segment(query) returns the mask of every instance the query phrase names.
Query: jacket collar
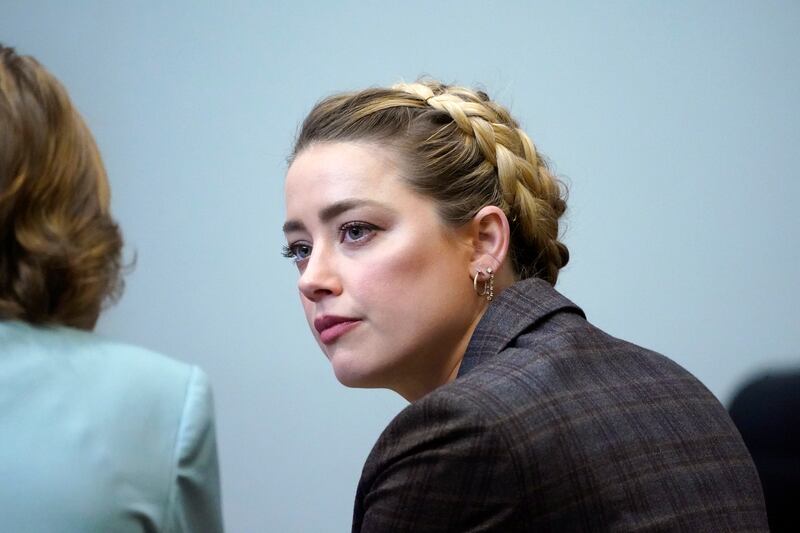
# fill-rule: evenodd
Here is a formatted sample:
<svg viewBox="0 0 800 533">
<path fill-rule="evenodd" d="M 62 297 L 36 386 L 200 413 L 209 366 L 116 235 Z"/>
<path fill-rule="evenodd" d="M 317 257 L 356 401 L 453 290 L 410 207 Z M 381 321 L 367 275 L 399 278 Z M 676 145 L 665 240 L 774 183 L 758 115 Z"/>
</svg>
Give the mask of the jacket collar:
<svg viewBox="0 0 800 533">
<path fill-rule="evenodd" d="M 505 348 L 524 331 L 543 319 L 557 312 L 566 310 L 577 313 L 585 318 L 583 311 L 568 299 L 555 290 L 548 282 L 538 278 L 530 278 L 519 281 L 503 290 L 489 306 L 477 326 L 471 338 L 458 372 L 458 377 L 463 376 L 476 366 L 496 355 Z"/>
</svg>

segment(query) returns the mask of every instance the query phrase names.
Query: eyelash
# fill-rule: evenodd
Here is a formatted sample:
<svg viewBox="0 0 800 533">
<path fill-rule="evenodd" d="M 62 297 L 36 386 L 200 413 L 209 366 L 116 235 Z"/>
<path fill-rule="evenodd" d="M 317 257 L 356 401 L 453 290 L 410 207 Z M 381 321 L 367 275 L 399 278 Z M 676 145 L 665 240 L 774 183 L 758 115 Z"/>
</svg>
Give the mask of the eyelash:
<svg viewBox="0 0 800 533">
<path fill-rule="evenodd" d="M 368 231 L 367 236 L 380 228 L 372 224 L 366 222 L 360 221 L 352 221 L 344 224 L 339 228 L 339 234 L 340 242 L 344 242 L 344 236 L 346 235 L 347 231 L 355 228 L 359 228 Z M 362 236 L 362 237 L 353 242 L 360 242 L 366 238 Z"/>
<path fill-rule="evenodd" d="M 361 242 L 379 228 L 373 224 L 361 221 L 351 221 L 341 225 L 338 231 L 340 242 L 343 242 L 347 231 L 354 228 L 360 228 L 369 232 L 366 236 L 350 242 Z M 304 260 L 307 257 L 299 258 L 296 249 L 300 246 L 305 246 L 310 248 L 310 245 L 301 243 L 290 243 L 292 244 L 282 246 L 282 256 L 293 260 L 297 262 Z"/>
<path fill-rule="evenodd" d="M 289 245 L 283 245 L 281 250 L 281 254 L 283 257 L 296 260 L 297 258 L 297 253 L 293 249 L 298 245 L 294 244 Z"/>
</svg>

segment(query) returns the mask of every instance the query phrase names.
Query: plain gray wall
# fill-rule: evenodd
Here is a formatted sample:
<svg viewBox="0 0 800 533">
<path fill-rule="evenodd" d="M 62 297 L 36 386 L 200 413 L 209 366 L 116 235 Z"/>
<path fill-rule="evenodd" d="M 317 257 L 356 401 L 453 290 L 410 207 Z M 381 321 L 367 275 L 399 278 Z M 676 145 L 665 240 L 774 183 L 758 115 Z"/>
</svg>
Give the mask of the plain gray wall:
<svg viewBox="0 0 800 533">
<path fill-rule="evenodd" d="M 405 403 L 391 392 L 341 388 L 309 334 L 297 299 L 295 268 L 280 256 L 285 160 L 298 124 L 316 100 L 332 92 L 430 75 L 452 83 L 480 84 L 513 112 L 571 187 L 565 236 L 572 258 L 559 283 L 559 289 L 585 308 L 590 320 L 613 334 L 663 352 L 693 372 L 724 402 L 747 375 L 761 368 L 800 361 L 800 214 L 800 3 L 795 1 L 643 2 L 288 2 L 45 2 L 5 0 L 0 7 L 0 40 L 40 59 L 65 83 L 96 135 L 112 180 L 114 210 L 138 259 L 123 300 L 103 317 L 101 333 L 159 350 L 206 368 L 215 386 L 226 520 L 230 532 L 348 531 L 353 495 L 363 461 L 382 428 Z"/>
</svg>

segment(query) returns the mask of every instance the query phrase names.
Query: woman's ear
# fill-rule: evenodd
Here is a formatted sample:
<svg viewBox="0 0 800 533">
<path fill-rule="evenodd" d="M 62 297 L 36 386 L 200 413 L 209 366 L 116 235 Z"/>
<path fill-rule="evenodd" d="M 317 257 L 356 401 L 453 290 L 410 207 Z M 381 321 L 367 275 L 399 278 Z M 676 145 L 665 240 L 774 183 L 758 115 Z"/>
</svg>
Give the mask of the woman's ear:
<svg viewBox="0 0 800 533">
<path fill-rule="evenodd" d="M 498 206 L 485 206 L 477 212 L 470 223 L 470 229 L 472 238 L 473 250 L 472 259 L 470 265 L 470 277 L 475 276 L 476 271 L 486 272 L 487 268 L 491 268 L 495 272 L 499 272 L 506 262 L 510 244 L 510 227 L 505 213 Z"/>
</svg>

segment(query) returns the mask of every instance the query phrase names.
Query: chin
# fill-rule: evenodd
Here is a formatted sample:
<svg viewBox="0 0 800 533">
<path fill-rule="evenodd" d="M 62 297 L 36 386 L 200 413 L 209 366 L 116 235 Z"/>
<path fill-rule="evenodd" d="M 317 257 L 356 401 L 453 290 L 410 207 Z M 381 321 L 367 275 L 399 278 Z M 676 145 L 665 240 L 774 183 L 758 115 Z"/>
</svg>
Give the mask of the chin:
<svg viewBox="0 0 800 533">
<path fill-rule="evenodd" d="M 375 370 L 371 368 L 365 368 L 357 364 L 357 361 L 339 354 L 338 356 L 328 356 L 337 380 L 343 385 L 352 388 L 379 388 L 384 386 L 376 376 Z"/>
</svg>

